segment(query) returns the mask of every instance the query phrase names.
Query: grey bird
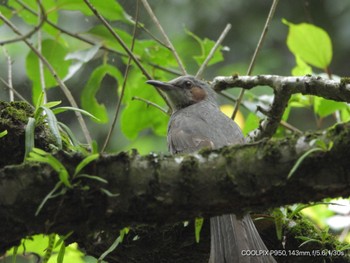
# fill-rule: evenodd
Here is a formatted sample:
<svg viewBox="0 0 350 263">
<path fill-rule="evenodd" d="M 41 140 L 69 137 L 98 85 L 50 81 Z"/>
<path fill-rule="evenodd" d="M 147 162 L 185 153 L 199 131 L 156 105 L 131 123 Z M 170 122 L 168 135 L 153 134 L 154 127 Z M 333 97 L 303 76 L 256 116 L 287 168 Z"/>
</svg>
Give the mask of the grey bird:
<svg viewBox="0 0 350 263">
<path fill-rule="evenodd" d="M 209 84 L 194 77 L 186 75 L 177 78 L 168 82 L 163 82 L 155 80 L 150 80 L 146 83 L 153 85 L 165 95 L 171 106 L 172 112 L 168 127 L 167 141 L 169 150 L 171 154 L 178 154 L 191 153 L 204 148 L 216 149 L 229 145 L 242 144 L 245 142 L 244 137 L 238 125 L 233 121 L 221 112 L 216 100 L 216 94 Z M 244 252 L 258 253 L 264 251 L 268 251 L 259 234 L 249 214 L 239 218 L 233 214 L 218 216 L 210 218 L 211 244 L 209 263 L 239 263 L 276 262 L 272 256 L 246 256 Z"/>
</svg>

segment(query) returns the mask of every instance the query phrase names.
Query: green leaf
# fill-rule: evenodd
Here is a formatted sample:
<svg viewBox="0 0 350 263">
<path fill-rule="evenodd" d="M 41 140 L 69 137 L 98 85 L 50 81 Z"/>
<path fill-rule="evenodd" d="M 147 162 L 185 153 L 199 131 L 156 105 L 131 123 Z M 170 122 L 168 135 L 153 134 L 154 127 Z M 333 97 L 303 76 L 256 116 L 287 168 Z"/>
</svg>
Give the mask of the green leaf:
<svg viewBox="0 0 350 263">
<path fill-rule="evenodd" d="M 109 197 L 116 197 L 120 196 L 120 193 L 112 193 L 108 190 L 104 188 L 100 188 L 100 191 L 105 194 Z"/>
<path fill-rule="evenodd" d="M 348 106 L 343 102 L 339 102 L 331 100 L 329 100 L 319 97 L 315 97 L 314 100 L 314 110 L 321 118 L 325 117 L 339 110 L 346 109 Z"/>
<path fill-rule="evenodd" d="M 62 101 L 50 101 L 52 102 L 48 102 L 45 104 L 41 106 L 43 106 L 50 109 L 51 108 L 52 108 L 62 103 L 60 102 Z"/>
<path fill-rule="evenodd" d="M 132 84 L 126 87 L 125 95 L 123 101 L 125 105 L 121 115 L 121 128 L 124 135 L 128 138 L 134 140 L 140 132 L 147 128 L 151 128 L 157 135 L 165 136 L 166 134 L 169 117 L 156 108 L 149 106 L 145 103 L 140 101 L 132 100 L 132 96 L 137 96 L 155 103 L 161 106 L 166 104 L 153 87 L 145 83 L 146 79 L 140 74 L 133 70 L 129 72 L 129 79 L 132 80 Z"/>
<path fill-rule="evenodd" d="M 243 130 L 244 135 L 246 135 L 250 132 L 257 128 L 258 128 L 260 120 L 257 116 L 256 114 L 250 112 L 247 117 L 245 121 L 244 127 Z"/>
<path fill-rule="evenodd" d="M 275 220 L 276 233 L 278 240 L 281 241 L 282 239 L 283 229 L 284 215 L 280 208 L 277 208 L 273 210 L 274 222 Z"/>
<path fill-rule="evenodd" d="M 109 182 L 103 178 L 99 177 L 100 176 L 96 176 L 85 174 L 80 174 L 75 177 L 77 178 L 85 178 L 97 181 L 103 183 L 107 184 Z"/>
<path fill-rule="evenodd" d="M 130 229 L 126 227 L 121 230 L 120 231 L 120 235 L 118 237 L 108 249 L 99 257 L 98 262 L 104 261 L 102 260 L 109 254 L 114 251 L 123 240 L 125 235 L 128 234 L 129 230 Z"/>
<path fill-rule="evenodd" d="M 70 66 L 71 62 L 64 59 L 68 51 L 69 50 L 58 42 L 58 41 L 47 39 L 42 42 L 42 55 L 45 57 L 55 70 L 60 78 L 63 79 L 67 75 L 69 66 Z M 27 75 L 33 83 L 32 90 L 33 88 L 33 102 L 36 102 L 39 95 L 42 92 L 41 85 L 39 69 L 39 63 L 38 58 L 34 52 L 30 51 L 26 59 L 26 67 Z M 48 67 L 44 66 L 44 77 L 46 88 L 51 88 L 57 86 L 56 80 L 54 78 L 47 68 Z"/>
<path fill-rule="evenodd" d="M 25 154 L 24 158 L 26 158 L 27 157 L 34 147 L 35 128 L 35 119 L 30 117 L 29 116 L 28 121 L 25 130 Z"/>
<path fill-rule="evenodd" d="M 292 70 L 292 75 L 295 76 L 304 76 L 308 74 L 312 74 L 312 68 L 306 63 L 297 55 L 295 56 L 296 60 L 296 65 Z"/>
<path fill-rule="evenodd" d="M 330 64 L 332 59 L 332 45 L 331 40 L 329 36 L 326 31 L 321 28 L 308 23 L 294 24 L 283 18 L 282 22 L 289 27 L 289 31 L 287 39 L 287 43 L 288 47 L 292 53 L 300 58 L 307 63 L 323 70 L 327 68 Z"/>
<path fill-rule="evenodd" d="M 80 144 L 75 135 L 68 126 L 63 123 L 59 122 L 58 123 L 58 124 L 61 128 L 67 135 L 69 138 L 70 139 L 65 141 L 69 141 L 68 145 L 73 144 L 73 146 L 78 148 L 78 147 Z M 63 138 L 64 140 L 64 137 Z"/>
<path fill-rule="evenodd" d="M 59 131 L 58 123 L 55 115 L 52 111 L 52 110 L 44 106 L 41 106 L 41 108 L 45 111 L 46 115 L 46 119 L 48 123 L 48 125 L 56 141 L 57 145 L 59 149 L 62 149 L 62 140 L 61 135 Z"/>
<path fill-rule="evenodd" d="M 194 39 L 199 44 L 201 53 L 199 54 L 201 55 L 194 55 L 193 57 L 199 66 L 203 63 L 208 55 L 215 44 L 215 41 L 205 38 L 203 40 L 190 31 L 186 30 L 186 33 Z M 217 63 L 223 61 L 223 56 L 220 50 L 222 49 L 218 48 L 215 52 L 208 65 L 216 64 Z"/>
<path fill-rule="evenodd" d="M 44 102 L 45 94 L 42 90 L 38 95 L 35 102 L 35 106 L 36 106 L 34 114 L 34 118 L 37 119 L 38 119 L 39 115 L 41 114 L 42 110 L 40 107 L 43 106 Z"/>
<path fill-rule="evenodd" d="M 287 179 L 290 179 L 291 177 L 295 172 L 304 160 L 307 157 L 312 153 L 318 151 L 324 151 L 323 149 L 316 147 L 318 148 L 313 148 L 304 153 L 300 158 L 299 156 L 299 158 L 293 166 L 289 173 L 287 177 Z"/>
<path fill-rule="evenodd" d="M 5 130 L 1 132 L 0 133 L 0 138 L 1 138 L 7 135 L 9 133 L 7 132 L 9 131 Z"/>
<path fill-rule="evenodd" d="M 59 175 L 59 177 L 60 181 L 68 187 L 70 188 L 72 187 L 69 181 L 69 174 L 65 167 L 64 166 L 60 161 L 50 154 L 42 150 L 37 148 L 33 148 L 32 152 L 29 153 L 29 157 L 26 159 L 29 161 L 33 161 L 45 163 L 49 164 Z"/>
<path fill-rule="evenodd" d="M 57 258 L 57 263 L 63 263 L 65 252 L 66 247 L 64 242 L 62 242 Z"/>
<path fill-rule="evenodd" d="M 7 4 L 16 10 L 12 11 L 21 18 L 22 18 L 24 22 L 30 25 L 37 25 L 39 21 L 39 20 L 38 16 L 37 16 L 25 8 L 22 7 L 17 1 L 13 0 L 9 0 Z M 57 23 L 58 18 L 58 14 L 54 8 L 56 4 L 54 0 L 46 0 L 41 2 L 46 12 L 47 18 L 54 23 Z M 23 2 L 25 3 L 25 5 L 35 12 L 39 12 L 39 8 L 36 0 L 27 0 Z"/>
<path fill-rule="evenodd" d="M 83 65 L 93 59 L 96 54 L 99 50 L 101 46 L 102 45 L 95 45 L 90 48 L 85 50 L 81 50 L 67 54 L 66 58 L 64 59 L 69 60 L 75 60 L 75 62 L 69 67 L 69 71 L 67 75 L 65 76 L 64 81 L 66 81 L 76 74 L 77 71 L 82 68 Z"/>
<path fill-rule="evenodd" d="M 93 161 L 99 158 L 99 154 L 93 154 L 91 155 L 90 155 L 86 157 L 76 166 L 75 171 L 73 177 L 79 174 L 81 170 Z"/>
<path fill-rule="evenodd" d="M 100 123 L 104 123 L 108 122 L 108 116 L 106 108 L 103 104 L 99 104 L 96 99 L 96 95 L 99 90 L 101 86 L 102 81 L 107 74 L 115 78 L 118 83 L 122 83 L 121 82 L 123 78 L 121 74 L 117 68 L 113 66 L 107 64 L 103 64 L 95 69 L 92 73 L 88 81 L 81 94 L 81 100 L 82 106 L 85 110 L 89 110 L 92 114 L 98 118 Z"/>
<path fill-rule="evenodd" d="M 0 13 L 4 16 L 9 20 L 11 19 L 13 13 L 12 12 L 9 8 L 6 7 L 1 5 L 0 8 Z M 2 22 L 4 21 L 0 20 L 0 26 L 4 23 Z"/>
<path fill-rule="evenodd" d="M 113 0 L 90 0 L 91 3 L 103 17 L 109 20 L 115 21 L 116 20 L 122 20 L 129 23 L 129 17 L 124 11 L 121 5 L 117 1 Z M 61 9 L 68 10 L 72 10 L 79 11 L 86 15 L 90 16 L 94 15 L 87 5 L 80 0 L 57 0 L 57 6 Z"/>
<path fill-rule="evenodd" d="M 202 218 L 195 218 L 195 238 L 197 243 L 199 243 L 200 239 L 200 234 L 204 221 L 204 219 Z"/>
<path fill-rule="evenodd" d="M 38 215 L 47 201 L 51 198 L 53 197 L 57 190 L 61 187 L 62 183 L 63 182 L 57 182 L 54 188 L 47 194 L 38 207 L 35 213 L 35 216 L 39 216 Z"/>
<path fill-rule="evenodd" d="M 95 121 L 99 121 L 99 119 L 87 111 L 82 109 L 77 108 L 69 106 L 65 106 L 63 107 L 58 107 L 52 110 L 55 115 L 69 110 L 79 112 L 85 115 L 90 117 L 91 118 L 97 120 Z"/>
</svg>

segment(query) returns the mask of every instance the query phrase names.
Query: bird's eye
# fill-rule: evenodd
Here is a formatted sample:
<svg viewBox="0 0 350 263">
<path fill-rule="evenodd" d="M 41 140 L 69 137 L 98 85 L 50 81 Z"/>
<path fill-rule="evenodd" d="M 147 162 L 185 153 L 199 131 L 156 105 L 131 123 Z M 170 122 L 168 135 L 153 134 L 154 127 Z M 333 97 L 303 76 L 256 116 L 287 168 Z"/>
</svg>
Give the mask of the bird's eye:
<svg viewBox="0 0 350 263">
<path fill-rule="evenodd" d="M 188 88 L 192 87 L 192 82 L 190 81 L 186 81 L 185 84 L 186 87 Z"/>
</svg>

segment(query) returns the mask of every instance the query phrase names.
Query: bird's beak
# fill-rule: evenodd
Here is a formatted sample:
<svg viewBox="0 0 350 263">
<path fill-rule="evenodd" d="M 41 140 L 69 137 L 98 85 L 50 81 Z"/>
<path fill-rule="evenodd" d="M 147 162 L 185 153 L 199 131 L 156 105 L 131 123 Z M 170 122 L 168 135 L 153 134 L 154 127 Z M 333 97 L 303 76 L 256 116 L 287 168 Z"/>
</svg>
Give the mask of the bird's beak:
<svg viewBox="0 0 350 263">
<path fill-rule="evenodd" d="M 161 89 L 161 90 L 166 92 L 167 91 L 171 90 L 175 88 L 176 87 L 166 82 L 159 81 L 155 80 L 149 80 L 147 81 L 146 82 L 146 83 L 152 85 L 157 88 Z"/>
</svg>

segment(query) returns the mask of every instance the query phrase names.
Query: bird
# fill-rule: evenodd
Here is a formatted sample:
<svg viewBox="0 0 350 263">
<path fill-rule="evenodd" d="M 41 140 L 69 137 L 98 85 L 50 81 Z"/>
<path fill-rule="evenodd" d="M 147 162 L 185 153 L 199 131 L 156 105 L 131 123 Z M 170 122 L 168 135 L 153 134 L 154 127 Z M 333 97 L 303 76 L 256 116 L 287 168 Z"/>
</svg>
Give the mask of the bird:
<svg viewBox="0 0 350 263">
<path fill-rule="evenodd" d="M 241 130 L 236 123 L 220 111 L 215 92 L 208 83 L 190 75 L 184 75 L 167 82 L 156 80 L 148 80 L 146 83 L 151 85 L 158 89 L 166 98 L 171 109 L 171 116 L 168 124 L 167 139 L 169 152 L 174 155 L 193 153 L 203 148 L 216 149 L 226 146 L 244 144 L 245 139 Z M 272 263 L 277 261 L 270 255 L 255 226 L 249 213 L 242 216 L 231 214 L 217 216 L 210 218 L 210 230 L 211 234 L 209 263 Z M 250 256 L 246 255 L 248 252 L 256 256 Z"/>
</svg>

